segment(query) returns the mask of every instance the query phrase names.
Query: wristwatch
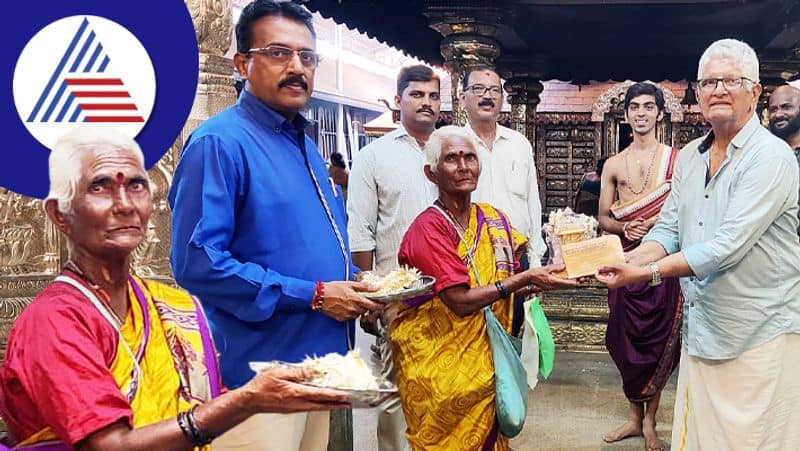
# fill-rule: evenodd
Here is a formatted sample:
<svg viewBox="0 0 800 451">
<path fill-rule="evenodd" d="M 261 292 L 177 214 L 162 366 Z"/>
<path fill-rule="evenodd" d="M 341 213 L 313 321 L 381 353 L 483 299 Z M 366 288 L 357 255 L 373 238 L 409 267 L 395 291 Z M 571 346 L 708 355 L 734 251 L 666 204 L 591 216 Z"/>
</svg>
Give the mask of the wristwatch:
<svg viewBox="0 0 800 451">
<path fill-rule="evenodd" d="M 656 286 L 662 284 L 662 279 L 660 270 L 656 262 L 650 262 L 648 265 L 651 271 L 651 280 L 649 283 L 650 286 Z"/>
</svg>

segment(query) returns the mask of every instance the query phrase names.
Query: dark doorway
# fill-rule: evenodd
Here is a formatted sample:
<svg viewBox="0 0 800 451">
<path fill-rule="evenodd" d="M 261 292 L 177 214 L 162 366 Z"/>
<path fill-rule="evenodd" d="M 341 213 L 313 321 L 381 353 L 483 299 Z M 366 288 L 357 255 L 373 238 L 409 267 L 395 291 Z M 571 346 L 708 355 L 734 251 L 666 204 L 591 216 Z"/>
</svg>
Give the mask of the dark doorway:
<svg viewBox="0 0 800 451">
<path fill-rule="evenodd" d="M 621 152 L 631 144 L 633 140 L 633 134 L 631 126 L 627 123 L 621 122 L 620 121 L 618 129 L 619 143 L 617 152 Z"/>
</svg>

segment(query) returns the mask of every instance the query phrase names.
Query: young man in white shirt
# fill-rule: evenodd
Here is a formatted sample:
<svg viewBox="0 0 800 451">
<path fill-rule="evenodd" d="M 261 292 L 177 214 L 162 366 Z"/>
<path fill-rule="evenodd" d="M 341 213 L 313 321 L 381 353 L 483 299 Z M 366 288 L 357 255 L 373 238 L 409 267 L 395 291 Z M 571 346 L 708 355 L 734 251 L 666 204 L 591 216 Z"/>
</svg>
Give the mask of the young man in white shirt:
<svg viewBox="0 0 800 451">
<path fill-rule="evenodd" d="M 417 65 L 403 68 L 398 75 L 395 103 L 401 114 L 399 127 L 360 150 L 355 156 L 350 173 L 347 211 L 349 219 L 348 232 L 354 263 L 363 270 L 390 271 L 397 268 L 397 254 L 403 235 L 417 215 L 433 203 L 437 194 L 435 186 L 427 180 L 423 172 L 425 156 L 422 150 L 438 119 L 440 108 L 440 79 L 428 66 Z M 378 439 L 379 451 L 410 450 L 405 435 L 406 425 L 399 398 L 382 404 L 378 422 Z M 379 336 L 384 376 L 391 379 L 393 375 L 390 347 L 383 339 L 385 332 L 374 316 L 361 321 L 366 332 Z"/>
</svg>

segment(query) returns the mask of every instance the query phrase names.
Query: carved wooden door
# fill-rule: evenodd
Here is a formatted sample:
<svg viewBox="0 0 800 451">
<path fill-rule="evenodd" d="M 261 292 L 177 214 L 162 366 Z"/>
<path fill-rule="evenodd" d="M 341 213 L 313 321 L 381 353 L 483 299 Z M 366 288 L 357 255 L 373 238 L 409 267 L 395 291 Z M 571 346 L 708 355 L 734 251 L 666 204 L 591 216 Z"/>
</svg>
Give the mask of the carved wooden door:
<svg viewBox="0 0 800 451">
<path fill-rule="evenodd" d="M 538 174 L 544 221 L 551 210 L 573 206 L 575 193 L 583 174 L 594 170 L 601 148 L 599 126 L 590 121 L 590 115 L 581 113 L 563 114 L 546 113 L 537 115 L 537 140 L 535 148 L 535 158 Z"/>
</svg>

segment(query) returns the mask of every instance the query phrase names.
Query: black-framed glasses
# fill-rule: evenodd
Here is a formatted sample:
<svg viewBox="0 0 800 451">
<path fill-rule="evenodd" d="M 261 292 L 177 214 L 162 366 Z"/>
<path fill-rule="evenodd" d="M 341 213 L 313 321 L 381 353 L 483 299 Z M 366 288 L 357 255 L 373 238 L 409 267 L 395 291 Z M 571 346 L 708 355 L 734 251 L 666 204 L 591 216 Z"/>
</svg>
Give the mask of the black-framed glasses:
<svg viewBox="0 0 800 451">
<path fill-rule="evenodd" d="M 299 57 L 302 65 L 307 68 L 316 68 L 319 63 L 320 59 L 319 55 L 315 52 L 311 50 L 296 50 L 280 45 L 270 45 L 260 48 L 253 48 L 247 51 L 246 54 L 256 53 L 266 56 L 269 60 L 277 64 L 287 64 L 296 53 Z"/>
<path fill-rule="evenodd" d="M 503 91 L 501 87 L 499 86 L 486 87 L 482 85 L 471 85 L 466 88 L 466 91 L 470 91 L 473 94 L 477 96 L 484 96 L 486 93 L 488 91 L 492 97 L 497 97 L 501 96 Z"/>
<path fill-rule="evenodd" d="M 720 78 L 707 78 L 698 80 L 697 83 L 698 91 L 709 93 L 715 91 L 720 82 L 723 86 L 728 91 L 740 89 L 745 81 L 755 84 L 755 82 L 746 77 L 739 77 L 735 78 L 731 77 L 722 77 Z"/>
</svg>

